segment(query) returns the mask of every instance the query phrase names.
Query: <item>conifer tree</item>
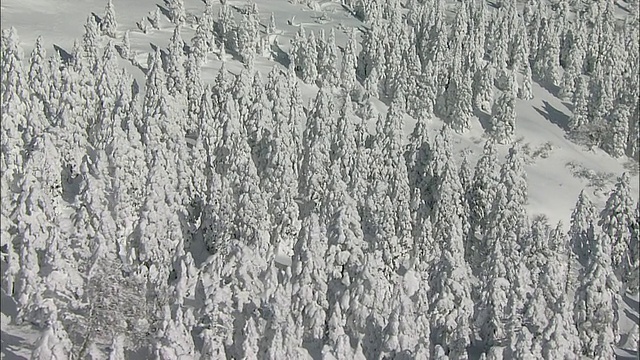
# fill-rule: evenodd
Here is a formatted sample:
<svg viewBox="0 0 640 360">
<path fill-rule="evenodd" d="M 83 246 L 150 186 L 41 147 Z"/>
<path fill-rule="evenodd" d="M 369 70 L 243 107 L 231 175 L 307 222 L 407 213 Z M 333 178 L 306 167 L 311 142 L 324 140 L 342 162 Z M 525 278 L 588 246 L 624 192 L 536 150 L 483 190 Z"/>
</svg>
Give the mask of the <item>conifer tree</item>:
<svg viewBox="0 0 640 360">
<path fill-rule="evenodd" d="M 99 57 L 98 53 L 99 49 L 99 44 L 100 30 L 98 25 L 94 16 L 90 15 L 87 19 L 87 22 L 84 27 L 85 31 L 82 40 L 82 49 L 80 55 L 81 62 L 78 64 L 84 71 L 92 72 L 95 68 Z"/>
<path fill-rule="evenodd" d="M 533 99 L 532 79 L 531 68 L 527 61 L 524 66 L 523 82 L 521 86 L 518 91 L 518 98 L 525 100 L 529 100 Z"/>
<path fill-rule="evenodd" d="M 301 48 L 302 55 L 300 58 L 302 76 L 302 80 L 307 84 L 311 84 L 315 82 L 318 76 L 317 69 L 318 56 L 317 49 L 317 43 L 316 38 L 314 32 L 311 32 L 308 37 L 305 46 Z"/>
<path fill-rule="evenodd" d="M 237 51 L 237 34 L 236 36 L 237 27 L 233 11 L 228 2 L 224 2 L 220 8 L 218 14 L 218 21 L 215 25 L 216 32 L 221 43 L 221 48 L 227 48 L 233 51 Z"/>
<path fill-rule="evenodd" d="M 569 233 L 572 251 L 576 254 L 578 260 L 585 266 L 588 264 L 588 260 L 590 256 L 589 252 L 592 248 L 592 244 L 587 243 L 593 235 L 588 232 L 591 226 L 595 224 L 595 207 L 585 192 L 585 190 L 582 190 L 572 213 L 571 220 L 571 225 Z"/>
<path fill-rule="evenodd" d="M 319 206 L 324 193 L 324 184 L 326 184 L 329 178 L 328 170 L 330 162 L 331 132 L 334 115 L 335 114 L 333 95 L 328 87 L 322 86 L 319 91 L 314 102 L 313 109 L 307 121 L 307 126 L 304 132 L 304 146 L 302 163 L 300 169 L 300 178 L 301 180 L 299 188 L 301 194 L 310 208 L 307 210 L 303 209 L 303 213 Z"/>
<path fill-rule="evenodd" d="M 338 50 L 336 45 L 335 30 L 332 28 L 327 39 L 325 44 L 322 48 L 318 55 L 318 75 L 321 81 L 327 86 L 336 86 L 338 83 L 340 75 L 338 71 Z"/>
<path fill-rule="evenodd" d="M 494 77 L 492 67 L 490 63 L 487 63 L 483 68 L 476 71 L 473 81 L 473 87 L 474 103 L 477 108 L 488 112 L 493 102 L 493 89 Z"/>
<path fill-rule="evenodd" d="M 597 235 L 591 240 L 592 248 L 588 266 L 585 268 L 583 277 L 575 296 L 575 309 L 574 320 L 577 326 L 581 345 L 581 355 L 596 358 L 610 358 L 614 356 L 614 347 L 618 340 L 617 317 L 614 307 L 617 296 L 619 284 L 614 275 L 611 265 L 610 243 L 607 235 Z"/>
<path fill-rule="evenodd" d="M 614 190 L 612 190 L 604 208 L 600 214 L 598 224 L 601 228 L 603 233 L 602 236 L 606 237 L 607 244 L 611 247 L 611 266 L 620 279 L 626 279 L 631 273 L 630 264 L 630 254 L 631 230 L 634 219 L 633 199 L 630 194 L 629 176 L 624 172 L 618 179 Z"/>
<path fill-rule="evenodd" d="M 624 156 L 627 145 L 627 140 L 630 136 L 629 131 L 629 122 L 631 121 L 629 108 L 624 104 L 619 104 L 610 111 L 608 123 L 612 125 L 608 130 L 609 133 L 605 140 L 603 148 L 612 156 L 618 158 Z"/>
<path fill-rule="evenodd" d="M 29 59 L 29 64 L 28 81 L 30 90 L 35 96 L 44 105 L 45 114 L 49 117 L 51 117 L 51 110 L 52 105 L 49 96 L 51 81 L 51 74 L 46 62 L 46 51 L 43 47 L 42 42 L 42 38 L 40 35 L 36 40 L 34 48 Z"/>
<path fill-rule="evenodd" d="M 478 252 L 482 247 L 479 241 L 483 238 L 488 225 L 489 214 L 495 197 L 495 191 L 500 179 L 499 176 L 495 145 L 492 141 L 487 141 L 484 146 L 483 154 L 476 164 L 474 175 L 471 186 L 469 223 L 470 221 L 470 236 L 469 240 L 470 244 L 469 255 L 476 254 L 476 256 L 469 258 L 471 266 L 475 271 L 480 263 L 481 259 Z"/>
<path fill-rule="evenodd" d="M 448 104 L 447 115 L 447 120 L 453 130 L 460 133 L 465 131 L 470 128 L 469 122 L 472 115 L 472 98 L 471 79 L 459 72 L 455 72 L 450 79 L 445 95 Z"/>
<path fill-rule="evenodd" d="M 256 12 L 250 9 L 244 13 L 238 27 L 238 31 L 237 35 L 238 39 L 238 51 L 245 64 L 251 63 L 252 59 L 256 56 L 256 52 L 259 44 L 260 35 L 259 30 L 260 25 L 258 15 Z"/>
<path fill-rule="evenodd" d="M 112 0 L 108 0 L 108 2 L 105 10 L 105 14 L 100 24 L 102 32 L 102 34 L 110 37 L 115 39 L 116 35 L 117 23 L 116 18 L 115 11 Z"/>
<path fill-rule="evenodd" d="M 588 102 L 590 97 L 589 92 L 587 80 L 581 76 L 576 79 L 576 89 L 573 96 L 573 115 L 570 120 L 569 126 L 572 131 L 575 131 L 588 124 L 589 120 L 588 115 Z"/>
<path fill-rule="evenodd" d="M 123 35 L 122 41 L 120 45 L 120 55 L 126 60 L 131 60 L 133 59 L 133 55 L 131 51 L 130 36 L 130 31 L 126 30 Z"/>
<path fill-rule="evenodd" d="M 352 91 L 357 84 L 356 72 L 357 60 L 357 43 L 355 29 L 352 29 L 349 35 L 346 46 L 345 46 L 341 64 L 340 79 L 340 85 L 348 92 Z"/>
<path fill-rule="evenodd" d="M 325 231 L 320 224 L 317 214 L 312 213 L 303 220 L 302 230 L 295 246 L 292 267 L 292 313 L 296 326 L 303 331 L 303 340 L 307 342 L 314 342 L 321 343 L 324 336 L 328 305 L 326 297 L 327 285 L 325 276 L 326 266 L 324 257 L 327 247 L 327 240 Z"/>
<path fill-rule="evenodd" d="M 178 24 L 174 29 L 168 48 L 169 48 L 169 54 L 166 65 L 166 83 L 167 89 L 170 95 L 175 96 L 184 92 L 185 81 L 185 72 L 184 63 L 186 59 L 184 52 L 184 42 L 181 35 L 181 28 Z"/>
<path fill-rule="evenodd" d="M 170 0 L 168 3 L 171 21 L 177 26 L 183 25 L 186 20 L 186 15 L 184 5 L 184 0 Z"/>
<path fill-rule="evenodd" d="M 506 144 L 512 141 L 514 134 L 516 117 L 515 110 L 515 98 L 511 91 L 505 91 L 500 97 L 497 102 L 493 105 L 489 128 L 488 131 L 493 140 L 500 144 Z"/>
</svg>

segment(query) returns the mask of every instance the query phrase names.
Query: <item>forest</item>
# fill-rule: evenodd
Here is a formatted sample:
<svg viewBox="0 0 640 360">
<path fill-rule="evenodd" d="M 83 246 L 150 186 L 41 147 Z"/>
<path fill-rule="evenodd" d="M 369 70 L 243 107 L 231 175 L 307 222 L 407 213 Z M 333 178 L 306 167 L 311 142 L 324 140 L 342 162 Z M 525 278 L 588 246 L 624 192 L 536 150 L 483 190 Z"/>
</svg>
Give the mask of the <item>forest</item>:
<svg viewBox="0 0 640 360">
<path fill-rule="evenodd" d="M 18 311 L 11 324 L 32 326 L 40 331 L 31 359 L 391 359 L 614 359 L 619 346 L 640 353 L 638 323 L 632 334 L 620 334 L 619 323 L 624 299 L 638 295 L 640 278 L 640 206 L 628 173 L 617 174 L 604 206 L 597 206 L 586 189 L 578 196 L 568 224 L 552 222 L 546 215 L 528 213 L 528 186 L 523 147 L 516 139 L 516 101 L 533 99 L 532 83 L 536 82 L 570 105 L 573 113 L 564 130 L 571 141 L 592 149 L 602 149 L 613 159 L 640 157 L 640 58 L 638 1 L 629 0 L 623 13 L 615 1 L 545 1 L 343 0 L 341 4 L 363 27 L 348 29 L 345 45 L 336 41 L 337 29 L 316 31 L 301 25 L 284 55 L 273 35 L 278 33 L 274 14 L 260 14 L 260 2 L 204 1 L 194 21 L 188 20 L 183 0 L 168 0 L 136 25 L 142 33 L 160 28 L 160 18 L 174 29 L 166 48 L 155 47 L 144 64 L 138 61 L 130 43 L 131 32 L 119 29 L 117 7 L 109 0 L 102 14 L 87 16 L 84 33 L 70 52 L 47 51 L 40 36 L 27 56 L 15 27 L 1 30 L 1 218 L 2 292 L 16 302 Z M 483 151 L 475 162 L 453 150 L 453 138 L 484 118 Z M 212 57 L 224 60 L 213 81 L 204 81 L 203 68 Z M 266 58 L 275 62 L 268 74 L 256 70 L 255 61 Z M 144 73 L 145 84 L 139 83 L 124 62 Z M 302 86 L 317 89 L 309 102 L 304 101 Z M 406 138 L 405 119 L 415 118 L 415 126 Z M 230 72 L 228 62 L 241 62 L 242 71 Z M 184 27 L 195 29 L 193 38 L 183 38 Z M 430 129 L 434 121 L 444 122 L 437 132 Z M 382 112 L 373 99 L 389 106 Z"/>
</svg>

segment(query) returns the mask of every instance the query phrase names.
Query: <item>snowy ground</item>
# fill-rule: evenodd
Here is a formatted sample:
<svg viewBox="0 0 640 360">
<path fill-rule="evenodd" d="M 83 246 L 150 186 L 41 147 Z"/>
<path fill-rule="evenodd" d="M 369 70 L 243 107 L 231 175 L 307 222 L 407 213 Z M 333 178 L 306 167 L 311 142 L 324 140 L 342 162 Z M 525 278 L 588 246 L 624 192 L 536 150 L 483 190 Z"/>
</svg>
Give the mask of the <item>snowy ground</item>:
<svg viewBox="0 0 640 360">
<path fill-rule="evenodd" d="M 547 157 L 532 158 L 527 167 L 529 190 L 529 215 L 546 214 L 552 222 L 561 221 L 568 224 L 571 211 L 581 190 L 586 187 L 597 206 L 602 207 L 618 175 L 625 171 L 630 173 L 633 194 L 637 198 L 639 190 L 638 166 L 627 159 L 614 160 L 601 150 L 588 150 L 567 140 L 564 129 L 571 115 L 570 106 L 557 98 L 546 89 L 534 84 L 534 100 L 517 102 L 516 138 L 523 138 L 522 145 L 528 145 L 532 153 L 548 142 L 551 148 Z M 101 17 L 107 2 L 102 0 L 3 0 L 0 6 L 2 28 L 16 27 L 27 57 L 37 36 L 42 35 L 48 53 L 54 52 L 54 46 L 70 52 L 75 39 L 81 39 L 86 19 L 92 12 Z M 307 32 L 335 26 L 339 46 L 344 45 L 346 37 L 342 29 L 363 26 L 336 2 L 319 1 L 315 10 L 301 5 L 290 4 L 285 0 L 264 0 L 257 3 L 265 25 L 271 12 L 275 13 L 277 27 L 281 32 L 277 40 L 283 51 L 287 50 L 289 42 L 297 30 L 299 24 L 304 24 Z M 164 19 L 162 30 L 152 30 L 145 35 L 134 25 L 163 2 L 136 0 L 114 0 L 120 33 L 130 29 L 132 50 L 139 53 L 137 59 L 146 64 L 146 55 L 153 45 L 162 47 L 166 45 L 173 29 L 168 20 Z M 36 332 L 27 328 L 10 325 L 7 320 L 15 311 L 15 303 L 2 293 L 2 359 L 29 359 L 29 349 L 36 339 Z M 470 150 L 470 161 L 474 162 L 480 154 L 484 142 L 481 121 L 475 121 L 471 130 L 465 134 L 457 136 L 457 151 Z M 638 320 L 638 296 L 634 298 L 625 297 L 621 310 L 621 331 L 626 334 Z M 203 72 L 204 81 L 213 79 L 221 62 L 211 54 Z M 187 14 L 201 14 L 205 4 L 199 0 L 185 0 Z M 255 66 L 265 75 L 276 62 L 260 57 Z M 142 84 L 144 76 L 141 70 L 128 63 L 129 70 Z M 619 350 L 619 358 L 626 359 L 638 358 L 638 352 Z M 306 100 L 313 96 L 316 88 L 300 84 Z M 183 30 L 183 38 L 188 41 L 193 35 L 193 30 L 188 27 Z M 231 61 L 228 68 L 233 72 L 239 72 L 239 62 Z M 408 119 L 405 127 L 408 134 L 412 129 L 414 120 Z M 436 121 L 432 124 L 433 132 L 440 128 L 441 123 Z M 245 1 L 228 1 L 233 5 L 242 6 Z M 329 17 L 329 21 L 320 20 L 324 12 Z M 505 155 L 507 146 L 499 150 Z"/>
</svg>

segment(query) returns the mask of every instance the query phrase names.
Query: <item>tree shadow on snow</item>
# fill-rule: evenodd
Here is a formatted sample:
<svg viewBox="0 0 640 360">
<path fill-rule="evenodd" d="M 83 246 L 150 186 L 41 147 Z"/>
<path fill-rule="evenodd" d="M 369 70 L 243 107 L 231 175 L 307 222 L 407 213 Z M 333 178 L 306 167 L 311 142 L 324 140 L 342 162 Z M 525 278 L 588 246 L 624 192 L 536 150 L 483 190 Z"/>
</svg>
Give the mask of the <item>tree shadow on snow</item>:
<svg viewBox="0 0 640 360">
<path fill-rule="evenodd" d="M 0 346 L 1 350 L 2 358 L 8 360 L 26 360 L 28 359 L 15 353 L 14 351 L 23 349 L 28 348 L 31 344 L 26 343 L 24 339 L 7 333 L 1 330 L 0 337 Z"/>
<path fill-rule="evenodd" d="M 490 126 L 490 114 L 487 113 L 479 109 L 475 108 L 474 109 L 473 114 L 477 117 L 484 131 L 486 132 L 489 130 Z"/>
<path fill-rule="evenodd" d="M 640 302 L 635 300 L 636 299 L 631 298 L 628 294 L 624 294 L 623 299 L 626 305 L 631 308 L 637 310 L 635 311 L 640 311 Z"/>
<path fill-rule="evenodd" d="M 638 353 L 637 351 L 629 350 L 628 350 L 625 349 L 620 351 L 626 353 L 624 354 L 617 354 L 616 357 L 617 360 L 637 360 L 638 358 Z"/>
<path fill-rule="evenodd" d="M 73 58 L 72 54 L 68 52 L 59 46 L 55 44 L 53 46 L 55 51 L 57 52 L 64 63 L 69 63 L 72 59 Z"/>
<path fill-rule="evenodd" d="M 552 123 L 556 125 L 562 129 L 567 132 L 569 131 L 569 125 L 570 117 L 566 114 L 552 106 L 549 102 L 543 100 L 543 109 L 537 108 L 539 107 L 534 107 L 534 109 Z"/>
<path fill-rule="evenodd" d="M 637 314 L 635 314 L 627 309 L 625 309 L 624 312 L 626 316 L 636 324 L 640 323 L 640 319 Z"/>
<path fill-rule="evenodd" d="M 162 14 L 163 15 L 169 20 L 171 20 L 171 15 L 169 9 L 161 5 L 157 4 L 156 5 L 158 9 L 159 9 Z M 165 1 L 165 5 L 167 2 L 168 1 Z"/>
<path fill-rule="evenodd" d="M 290 64 L 291 60 L 288 54 L 284 51 L 282 49 L 277 42 L 271 43 L 270 50 L 274 61 L 280 64 L 286 68 L 288 68 Z"/>
<path fill-rule="evenodd" d="M 102 22 L 102 18 L 94 12 L 91 13 L 91 14 L 94 18 L 94 19 L 99 26 Z"/>
</svg>

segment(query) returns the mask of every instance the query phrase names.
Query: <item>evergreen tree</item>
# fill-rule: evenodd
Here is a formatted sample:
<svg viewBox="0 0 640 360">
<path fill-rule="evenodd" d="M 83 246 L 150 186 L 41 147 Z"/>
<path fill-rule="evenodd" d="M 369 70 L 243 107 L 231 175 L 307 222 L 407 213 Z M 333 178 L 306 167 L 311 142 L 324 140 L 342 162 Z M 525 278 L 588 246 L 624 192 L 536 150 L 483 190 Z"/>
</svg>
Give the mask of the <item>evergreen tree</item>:
<svg viewBox="0 0 640 360">
<path fill-rule="evenodd" d="M 623 104 L 619 104 L 612 109 L 609 115 L 609 123 L 611 126 L 608 130 L 609 135 L 605 138 L 605 142 L 603 148 L 612 156 L 618 158 L 625 155 L 627 146 L 627 140 L 630 136 L 629 131 L 629 124 L 631 115 L 627 106 Z"/>
<path fill-rule="evenodd" d="M 618 291 L 618 283 L 613 272 L 610 259 L 611 255 L 608 249 L 611 245 L 605 234 L 596 236 L 591 240 L 592 248 L 588 266 L 585 270 L 579 287 L 576 292 L 574 320 L 577 326 L 581 345 L 582 355 L 595 358 L 612 358 L 614 354 L 614 347 L 618 340 L 617 327 L 617 315 L 614 309 Z"/>
<path fill-rule="evenodd" d="M 322 86 L 319 90 L 315 100 L 313 108 L 308 118 L 306 128 L 304 132 L 304 141 L 303 157 L 300 172 L 300 183 L 299 190 L 304 200 L 308 203 L 307 209 L 303 208 L 303 214 L 313 209 L 317 209 L 321 202 L 325 191 L 323 186 L 328 182 L 329 176 L 328 170 L 330 162 L 331 138 L 331 132 L 334 115 L 334 99 L 332 94 L 330 88 Z"/>
<path fill-rule="evenodd" d="M 492 106 L 492 111 L 488 133 L 496 143 L 504 144 L 511 142 L 514 135 L 516 117 L 515 110 L 515 98 L 511 91 L 508 91 L 503 93 L 496 103 Z"/>
<path fill-rule="evenodd" d="M 484 111 L 488 111 L 490 109 L 493 102 L 493 88 L 494 78 L 491 64 L 487 63 L 482 69 L 478 69 L 474 75 L 473 84 L 474 103 L 476 107 Z"/>
<path fill-rule="evenodd" d="M 326 263 L 324 258 L 327 248 L 327 240 L 325 231 L 319 222 L 319 217 L 314 212 L 304 219 L 299 239 L 295 246 L 292 267 L 292 314 L 296 327 L 303 331 L 303 341 L 321 343 L 324 337 L 328 306 L 326 297 L 327 287 L 325 272 Z"/>
<path fill-rule="evenodd" d="M 588 232 L 591 226 L 595 224 L 595 207 L 583 189 L 579 196 L 571 217 L 571 226 L 569 232 L 570 241 L 572 250 L 576 255 L 579 261 L 585 266 L 588 264 L 588 260 L 590 256 L 589 252 L 593 245 L 587 242 L 593 235 Z"/>
<path fill-rule="evenodd" d="M 302 53 L 300 59 L 302 76 L 302 80 L 307 84 L 311 84 L 315 82 L 318 76 L 317 69 L 318 56 L 317 49 L 317 43 L 316 38 L 314 32 L 311 32 L 304 46 L 299 49 Z"/>
<path fill-rule="evenodd" d="M 126 30 L 123 35 L 122 42 L 120 45 L 120 54 L 125 60 L 129 60 L 129 61 L 133 60 L 133 55 L 131 51 L 130 36 L 130 31 Z"/>
<path fill-rule="evenodd" d="M 318 78 L 327 86 L 336 86 L 340 78 L 338 67 L 338 50 L 336 45 L 335 30 L 332 28 L 324 46 L 320 50 L 318 54 Z"/>
<path fill-rule="evenodd" d="M 186 58 L 184 51 L 184 42 L 181 35 L 181 28 L 179 25 L 175 27 L 168 47 L 169 53 L 166 64 L 166 83 L 167 89 L 170 95 L 175 96 L 184 92 L 185 82 L 185 70 L 184 65 Z"/>
<path fill-rule="evenodd" d="M 527 61 L 525 64 L 525 69 L 523 77 L 523 82 L 521 87 L 519 88 L 518 95 L 519 98 L 525 100 L 529 100 L 533 99 L 532 78 L 531 69 Z"/>
<path fill-rule="evenodd" d="M 30 90 L 35 96 L 42 103 L 44 107 L 45 114 L 48 118 L 52 117 L 51 109 L 53 105 L 50 96 L 51 79 L 52 75 L 46 61 L 46 51 L 43 47 L 42 42 L 42 38 L 40 35 L 36 40 L 34 48 L 29 59 L 29 64 L 28 81 Z"/>
<path fill-rule="evenodd" d="M 468 253 L 471 266 L 475 271 L 482 260 L 479 256 L 479 252 L 482 247 L 479 243 L 484 236 L 488 225 L 489 214 L 495 197 L 496 188 L 499 182 L 498 161 L 497 163 L 495 144 L 491 141 L 487 141 L 484 146 L 483 155 L 478 161 L 476 165 L 470 192 L 470 212 L 469 216 L 470 228 L 470 233 Z M 477 256 L 470 256 L 475 253 Z"/>
<path fill-rule="evenodd" d="M 184 0 L 171 0 L 167 3 L 168 5 L 171 21 L 177 26 L 183 25 L 186 20 L 186 15 L 184 5 Z"/>
<path fill-rule="evenodd" d="M 348 92 L 352 91 L 357 84 L 356 71 L 357 59 L 356 55 L 357 47 L 357 43 L 355 29 L 354 29 L 349 33 L 349 37 L 346 45 L 344 49 L 344 53 L 342 58 L 339 84 Z"/>
<path fill-rule="evenodd" d="M 115 11 L 112 0 L 108 0 L 107 6 L 106 7 L 104 16 L 100 24 L 102 32 L 102 34 L 108 36 L 112 38 L 116 37 L 117 22 L 116 20 Z"/>
<path fill-rule="evenodd" d="M 578 130 L 589 123 L 588 112 L 589 90 L 587 85 L 587 81 L 585 77 L 579 76 L 576 80 L 576 89 L 573 96 L 573 115 L 570 120 L 569 124 L 570 130 L 574 131 Z"/>
<path fill-rule="evenodd" d="M 629 176 L 624 172 L 618 179 L 614 190 L 612 190 L 604 208 L 600 214 L 598 224 L 601 228 L 604 236 L 607 238 L 607 242 L 611 247 L 611 265 L 616 274 L 622 279 L 626 279 L 631 273 L 630 252 L 631 230 L 634 219 L 633 199 L 630 194 Z"/>
</svg>

